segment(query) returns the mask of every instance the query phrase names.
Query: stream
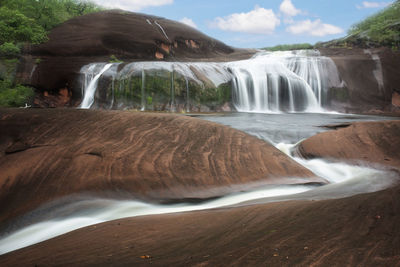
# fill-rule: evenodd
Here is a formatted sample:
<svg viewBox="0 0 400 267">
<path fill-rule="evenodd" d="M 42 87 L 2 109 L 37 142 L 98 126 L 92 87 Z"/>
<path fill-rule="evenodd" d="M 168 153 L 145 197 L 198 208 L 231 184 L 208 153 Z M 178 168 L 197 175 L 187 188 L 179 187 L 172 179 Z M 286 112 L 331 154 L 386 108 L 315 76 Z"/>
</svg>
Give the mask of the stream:
<svg viewBox="0 0 400 267">
<path fill-rule="evenodd" d="M 229 114 L 206 115 L 192 114 L 192 116 L 230 126 L 269 142 L 302 165 L 330 182 L 330 184 L 324 186 L 308 185 L 273 185 L 261 187 L 256 190 L 247 192 L 239 192 L 199 203 L 161 204 L 153 204 L 132 200 L 103 199 L 86 195 L 74 195 L 48 203 L 27 215 L 19 219 L 21 227 L 16 226 L 0 234 L 0 254 L 2 254 L 47 240 L 79 228 L 121 218 L 159 214 L 186 212 L 225 207 L 293 200 L 315 200 L 335 198 L 341 198 L 357 194 L 377 191 L 389 187 L 399 179 L 397 174 L 374 165 L 354 166 L 341 162 L 332 163 L 320 159 L 306 160 L 293 157 L 290 152 L 292 147 L 300 141 L 317 133 L 330 130 L 323 125 L 341 125 L 358 121 L 393 120 L 391 117 L 325 113 L 276 113 L 272 114 L 258 113 L 227 113 Z"/>
</svg>

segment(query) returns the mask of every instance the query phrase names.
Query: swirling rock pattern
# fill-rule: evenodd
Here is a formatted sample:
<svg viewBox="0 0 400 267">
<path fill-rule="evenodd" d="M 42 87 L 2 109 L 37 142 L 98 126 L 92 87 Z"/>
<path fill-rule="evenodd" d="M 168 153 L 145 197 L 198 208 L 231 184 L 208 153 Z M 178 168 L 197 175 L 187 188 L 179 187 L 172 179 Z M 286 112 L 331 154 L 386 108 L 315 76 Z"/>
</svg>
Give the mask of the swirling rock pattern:
<svg viewBox="0 0 400 267">
<path fill-rule="evenodd" d="M 219 196 L 231 192 L 267 184 L 285 184 L 326 183 L 323 179 L 317 177 L 266 142 L 226 126 L 181 115 L 157 114 L 122 111 L 98 111 L 63 109 L 32 110 L 0 110 L 0 189 L 0 219 L 13 218 L 37 207 L 43 203 L 69 194 L 89 192 L 104 196 L 108 195 L 133 198 L 159 202 L 178 201 L 185 199 L 201 199 Z"/>
<path fill-rule="evenodd" d="M 389 166 L 400 170 L 400 121 L 381 121 L 379 122 L 360 122 L 354 123 L 344 128 L 338 128 L 338 130 L 321 133 L 311 137 L 300 143 L 296 149 L 296 153 L 301 156 L 307 158 L 329 158 L 339 160 L 346 160 L 355 163 L 367 163 L 378 164 L 384 166 Z"/>
<path fill-rule="evenodd" d="M 35 245 L 0 256 L 0 266 L 78 266 L 82 265 L 143 266 L 322 266 L 363 266 L 398 266 L 400 261 L 400 239 L 398 233 L 400 229 L 400 198 L 400 186 L 383 191 L 355 196 L 347 198 L 319 201 L 294 201 L 246 206 L 242 207 L 176 214 L 137 217 L 112 221 L 83 228 Z"/>
</svg>

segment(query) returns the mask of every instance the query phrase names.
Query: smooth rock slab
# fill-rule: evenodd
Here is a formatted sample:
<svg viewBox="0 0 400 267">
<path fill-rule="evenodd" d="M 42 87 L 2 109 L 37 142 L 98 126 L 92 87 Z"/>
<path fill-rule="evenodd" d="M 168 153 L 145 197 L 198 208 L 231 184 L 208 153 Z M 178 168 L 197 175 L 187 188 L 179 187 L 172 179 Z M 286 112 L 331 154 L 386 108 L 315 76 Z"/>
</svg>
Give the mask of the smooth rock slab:
<svg viewBox="0 0 400 267">
<path fill-rule="evenodd" d="M 389 166 L 400 170 L 400 121 L 382 121 L 378 122 L 357 122 L 343 128 L 338 128 L 337 130 L 320 133 L 305 140 L 298 145 L 295 153 L 305 158 L 328 158 L 343 161 L 348 161 L 352 163 L 361 163 L 378 164 L 384 166 Z"/>
<path fill-rule="evenodd" d="M 294 201 L 176 214 L 135 217 L 108 222 L 83 228 L 35 245 L 0 256 L 0 266 L 7 266 L 186 266 L 376 266 L 399 266 L 400 258 L 400 212 L 399 186 L 383 191 L 355 196 L 347 198 L 319 201 Z"/>
<path fill-rule="evenodd" d="M 317 177 L 268 143 L 226 126 L 181 115 L 158 114 L 123 111 L 101 111 L 62 109 L 38 110 L 6 109 L 0 111 L 0 220 L 10 219 L 31 210 L 46 202 L 75 193 L 87 193 L 113 197 L 133 198 L 156 202 L 180 201 L 210 198 L 241 190 L 250 189 L 260 185 L 273 184 L 289 184 L 326 183 L 324 179 Z"/>
</svg>

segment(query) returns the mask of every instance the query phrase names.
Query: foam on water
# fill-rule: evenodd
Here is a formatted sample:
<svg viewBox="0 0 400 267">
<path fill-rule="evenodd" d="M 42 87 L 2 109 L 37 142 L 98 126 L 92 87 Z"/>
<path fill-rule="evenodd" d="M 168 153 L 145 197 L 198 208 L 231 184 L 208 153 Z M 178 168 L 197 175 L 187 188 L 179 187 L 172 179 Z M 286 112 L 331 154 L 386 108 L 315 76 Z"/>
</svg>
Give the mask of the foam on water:
<svg viewBox="0 0 400 267">
<path fill-rule="evenodd" d="M 121 218 L 160 214 L 173 213 L 202 210 L 222 207 L 237 204 L 244 201 L 248 201 L 256 199 L 286 195 L 301 193 L 310 190 L 314 186 L 275 186 L 248 192 L 244 192 L 230 195 L 211 201 L 200 204 L 190 204 L 158 205 L 145 203 L 137 201 L 121 201 L 106 199 L 94 199 L 84 200 L 65 205 L 62 209 L 77 211 L 66 217 L 56 218 L 28 226 L 0 239 L 0 254 L 2 254 L 21 248 L 44 241 L 63 234 L 83 227 Z"/>
<path fill-rule="evenodd" d="M 168 73 L 177 73 L 187 81 L 192 81 L 205 87 L 212 86 L 216 88 L 223 83 L 230 83 L 232 87 L 232 101 L 236 109 L 241 112 L 275 113 L 282 112 L 324 112 L 323 106 L 327 99 L 327 89 L 334 87 L 344 87 L 335 65 L 330 58 L 321 56 L 317 50 L 306 51 L 260 52 L 251 59 L 245 60 L 221 63 L 211 62 L 166 62 L 162 61 L 144 62 L 133 62 L 126 65 L 112 77 L 118 80 L 128 80 L 132 77 L 138 77 L 142 74 L 165 77 Z M 80 72 L 85 76 L 85 81 L 83 86 L 84 100 L 81 107 L 90 108 L 94 101 L 94 94 L 97 89 L 98 82 L 101 75 L 109 75 L 106 71 L 110 66 L 103 63 L 94 63 L 83 67 Z M 113 102 L 113 99 L 108 99 L 108 102 Z M 113 94 L 107 97 L 114 97 Z M 190 94 L 185 96 L 188 98 Z"/>
<path fill-rule="evenodd" d="M 227 195 L 218 199 L 197 204 L 190 204 L 186 203 L 169 205 L 156 205 L 133 200 L 117 200 L 93 198 L 75 201 L 58 207 L 59 211 L 49 211 L 50 214 L 59 214 L 54 218 L 33 224 L 7 235 L 3 235 L 0 241 L 0 254 L 2 254 L 37 243 L 74 230 L 87 226 L 121 218 L 147 215 L 173 213 L 203 210 L 236 205 L 243 205 L 300 199 L 323 199 L 344 197 L 366 192 L 372 192 L 386 188 L 395 183 L 399 177 L 392 173 L 367 167 L 353 166 L 341 163 L 331 163 L 321 160 L 306 160 L 293 158 L 298 162 L 318 175 L 326 179 L 331 184 L 323 186 L 303 185 L 279 185 L 263 187 L 256 190 Z M 290 150 L 293 144 L 277 144 L 280 149 L 290 155 Z"/>
</svg>

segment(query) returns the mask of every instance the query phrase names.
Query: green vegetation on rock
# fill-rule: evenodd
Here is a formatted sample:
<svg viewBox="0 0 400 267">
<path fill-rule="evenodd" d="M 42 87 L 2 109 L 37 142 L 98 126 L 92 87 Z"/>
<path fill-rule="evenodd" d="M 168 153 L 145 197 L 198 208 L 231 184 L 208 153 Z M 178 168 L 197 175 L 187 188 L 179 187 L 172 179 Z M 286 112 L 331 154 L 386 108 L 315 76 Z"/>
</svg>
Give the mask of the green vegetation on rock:
<svg viewBox="0 0 400 267">
<path fill-rule="evenodd" d="M 48 40 L 47 33 L 54 27 L 71 18 L 82 15 L 102 10 L 99 6 L 87 1 L 73 0 L 1 0 L 0 15 L 0 106 L 12 107 L 13 106 L 23 106 L 31 101 L 33 94 L 33 89 L 15 83 L 15 72 L 22 47 L 26 44 L 39 44 Z"/>
<path fill-rule="evenodd" d="M 352 26 L 349 31 L 349 35 L 357 35 L 363 37 L 369 41 L 380 45 L 389 46 L 400 46 L 400 1 L 396 1 L 388 7 L 381 11 Z"/>
<path fill-rule="evenodd" d="M 4 59 L 0 59 L 0 107 L 16 107 L 25 106 L 25 104 L 31 104 L 33 98 L 34 92 L 32 88 L 13 83 L 18 61 L 18 59 L 6 59 L 2 58 Z"/>
<path fill-rule="evenodd" d="M 317 43 L 315 47 L 328 47 L 333 48 L 338 47 L 343 48 L 362 47 L 366 48 L 373 47 L 381 47 L 383 46 L 390 47 L 394 50 L 398 50 L 400 47 L 400 1 L 396 1 L 386 8 L 379 12 L 353 25 L 348 32 L 348 36 L 343 38 L 322 43 Z"/>
<path fill-rule="evenodd" d="M 308 43 L 302 43 L 298 44 L 288 44 L 278 45 L 271 47 L 267 47 L 263 48 L 264 50 L 271 51 L 281 51 L 296 50 L 313 49 L 314 47 L 314 46 Z"/>
<path fill-rule="evenodd" d="M 13 58 L 17 57 L 20 53 L 20 48 L 14 44 L 10 42 L 6 42 L 1 45 L 0 46 L 0 54 L 2 57 L 9 58 Z"/>
<path fill-rule="evenodd" d="M 118 59 L 115 55 L 111 55 L 109 61 L 109 63 L 123 63 L 123 61 Z"/>
<path fill-rule="evenodd" d="M 32 88 L 20 85 L 13 85 L 11 81 L 6 79 L 7 80 L 0 80 L 0 107 L 18 107 L 23 106 L 30 103 L 34 94 L 34 92 Z"/>
<path fill-rule="evenodd" d="M 7 43 L 11 43 L 16 46 L 21 43 L 27 43 L 38 44 L 47 40 L 47 32 L 56 26 L 69 19 L 78 16 L 102 10 L 101 8 L 90 2 L 85 1 L 71 0 L 2 0 L 0 11 L 0 45 Z"/>
</svg>

